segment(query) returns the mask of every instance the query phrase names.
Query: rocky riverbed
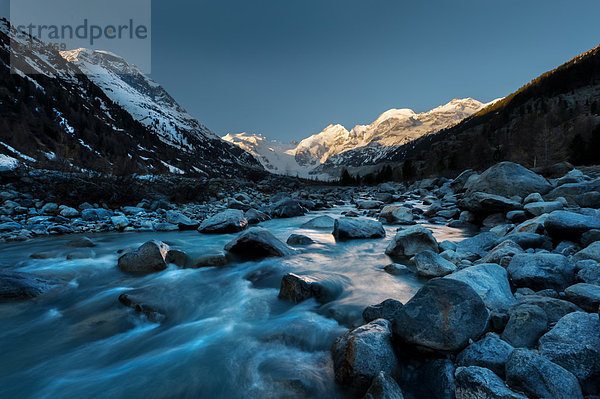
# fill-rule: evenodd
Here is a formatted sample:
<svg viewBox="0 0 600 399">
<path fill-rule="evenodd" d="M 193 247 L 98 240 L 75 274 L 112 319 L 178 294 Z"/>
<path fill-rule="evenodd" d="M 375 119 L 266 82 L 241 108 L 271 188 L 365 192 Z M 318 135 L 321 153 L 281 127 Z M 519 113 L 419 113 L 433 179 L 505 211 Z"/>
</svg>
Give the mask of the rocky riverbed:
<svg viewBox="0 0 600 399">
<path fill-rule="evenodd" d="M 86 202 L 65 204 L 41 199 L 11 183 L 2 193 L 2 239 L 2 256 L 0 317 L 6 327 L 0 337 L 7 352 L 0 379 L 3 396 L 69 397 L 110 392 L 111 396 L 297 397 L 440 398 L 580 398 L 600 395 L 600 178 L 562 165 L 547 178 L 512 163 L 500 163 L 483 172 L 466 171 L 453 180 L 436 177 L 411 184 L 385 183 L 376 187 L 274 186 L 268 182 L 234 186 L 220 185 L 202 202 L 177 203 L 156 198 L 120 206 Z"/>
</svg>

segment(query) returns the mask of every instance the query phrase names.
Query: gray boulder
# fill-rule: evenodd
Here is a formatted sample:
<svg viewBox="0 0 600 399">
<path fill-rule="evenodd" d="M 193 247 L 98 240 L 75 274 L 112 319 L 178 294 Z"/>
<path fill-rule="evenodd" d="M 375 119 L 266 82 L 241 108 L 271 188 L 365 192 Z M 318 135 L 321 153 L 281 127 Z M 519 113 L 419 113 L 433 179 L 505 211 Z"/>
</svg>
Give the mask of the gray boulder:
<svg viewBox="0 0 600 399">
<path fill-rule="evenodd" d="M 600 307 L 600 286 L 586 283 L 579 283 L 568 287 L 565 291 L 566 299 L 588 312 L 597 312 Z"/>
<path fill-rule="evenodd" d="M 578 379 L 585 393 L 590 394 L 598 394 L 600 390 L 600 322 L 597 314 L 589 314 L 582 312 L 575 312 L 564 316 L 550 331 L 540 338 L 540 354 L 544 357 L 574 374 Z"/>
<path fill-rule="evenodd" d="M 600 263 L 600 241 L 592 243 L 582 250 L 576 253 L 573 257 L 573 261 L 576 262 L 583 260 L 593 260 Z"/>
<path fill-rule="evenodd" d="M 81 215 L 82 219 L 86 221 L 98 221 L 110 218 L 114 213 L 106 209 L 100 208 L 88 208 L 81 211 Z"/>
<path fill-rule="evenodd" d="M 461 241 L 457 243 L 457 247 L 456 252 L 463 255 L 473 254 L 478 257 L 482 257 L 486 255 L 490 249 L 496 246 L 501 238 L 495 234 L 488 232 L 484 232 L 478 234 L 474 236 Z"/>
<path fill-rule="evenodd" d="M 383 319 L 379 319 L 347 332 L 336 340 L 331 349 L 333 361 L 335 378 L 338 383 L 360 392 L 365 392 L 370 386 L 373 380 L 382 372 L 386 374 L 393 375 L 398 367 L 398 362 L 392 344 L 392 335 L 389 322 Z"/>
<path fill-rule="evenodd" d="M 465 347 L 469 341 L 477 339 L 485 330 L 488 324 L 489 313 L 479 295 L 467 284 L 460 281 L 444 278 L 435 278 L 426 283 L 409 302 L 407 302 L 393 322 L 393 332 L 402 341 L 419 349 L 448 352 L 455 352 Z"/>
<path fill-rule="evenodd" d="M 403 304 L 396 300 L 392 299 L 388 299 L 376 305 L 369 306 L 364 310 L 362 314 L 363 318 L 366 322 L 370 322 L 374 320 L 382 318 L 391 321 L 395 318 L 402 308 Z"/>
<path fill-rule="evenodd" d="M 455 264 L 445 259 L 435 252 L 427 250 L 417 254 L 414 258 L 414 260 L 417 270 L 418 275 L 426 277 L 442 277 L 454 272 L 456 268 Z"/>
<path fill-rule="evenodd" d="M 486 368 L 474 366 L 468 367 L 458 367 L 455 373 L 455 377 L 456 391 L 455 390 L 456 399 L 527 399 L 526 396 L 516 393 L 507 388 L 503 381 L 495 374 L 490 370 Z"/>
<path fill-rule="evenodd" d="M 118 297 L 119 302 L 123 305 L 130 308 L 146 317 L 150 322 L 159 323 L 165 321 L 166 315 L 164 311 L 154 304 L 148 303 L 148 298 L 142 293 L 135 291 L 124 293 Z"/>
<path fill-rule="evenodd" d="M 516 300 L 511 291 L 506 270 L 502 267 L 496 264 L 481 264 L 466 268 L 451 274 L 445 278 L 461 281 L 469 285 L 482 299 L 487 307 L 492 310 L 501 311 L 507 310 L 515 304 Z"/>
<path fill-rule="evenodd" d="M 379 220 L 384 223 L 391 224 L 414 224 L 414 216 L 411 209 L 403 206 L 397 205 L 386 205 L 381 211 L 379 215 Z"/>
<path fill-rule="evenodd" d="M 538 340 L 548 329 L 548 319 L 544 310 L 538 306 L 532 305 L 522 304 L 511 309 L 509 313 L 510 317 L 506 326 L 502 334 L 502 339 L 506 341 L 514 347 L 523 347 L 532 348 L 536 346 Z"/>
<path fill-rule="evenodd" d="M 289 273 L 283 276 L 278 298 L 290 301 L 294 303 L 298 303 L 313 297 L 320 303 L 328 303 L 338 298 L 342 293 L 346 285 L 348 285 L 348 279 L 341 275 L 318 272 L 305 275 L 301 275 L 293 273 Z"/>
<path fill-rule="evenodd" d="M 386 249 L 385 253 L 390 256 L 404 256 L 409 257 L 417 254 L 423 251 L 430 250 L 436 253 L 439 252 L 438 244 L 431 231 L 424 227 L 419 225 L 415 225 L 402 230 L 398 231 Z"/>
<path fill-rule="evenodd" d="M 24 300 L 36 297 L 46 292 L 51 289 L 56 287 L 58 281 L 46 278 L 32 274 L 6 270 L 0 270 L 0 302 Z"/>
<path fill-rule="evenodd" d="M 404 399 L 402 391 L 395 380 L 389 375 L 382 371 L 374 378 L 372 383 L 363 399 Z"/>
<path fill-rule="evenodd" d="M 589 284 L 600 285 L 600 264 L 593 260 L 584 260 L 576 263 L 575 267 L 579 270 L 577 273 L 577 278 L 578 280 Z"/>
<path fill-rule="evenodd" d="M 244 214 L 244 216 L 247 220 L 249 224 L 257 224 L 261 222 L 269 220 L 270 218 L 267 214 L 258 210 L 252 208 L 252 209 L 247 210 Z"/>
<path fill-rule="evenodd" d="M 314 241 L 310 238 L 306 236 L 297 234 L 291 234 L 286 241 L 287 245 L 298 246 L 304 246 L 309 245 L 314 243 Z"/>
<path fill-rule="evenodd" d="M 522 348 L 514 350 L 509 357 L 506 367 L 506 381 L 509 386 L 514 389 L 525 393 L 528 397 L 539 398 L 572 399 L 583 399 L 581 388 L 577 379 L 572 373 L 532 351 Z"/>
<path fill-rule="evenodd" d="M 315 218 L 301 225 L 301 228 L 321 230 L 322 229 L 326 230 L 327 229 L 333 229 L 335 221 L 335 219 L 327 215 L 323 215 Z"/>
<path fill-rule="evenodd" d="M 552 241 L 549 237 L 544 235 L 530 232 L 518 232 L 509 234 L 504 238 L 512 241 L 524 249 L 536 249 L 541 248 L 549 251 L 553 249 Z"/>
<path fill-rule="evenodd" d="M 535 305 L 543 309 L 548 319 L 549 324 L 553 324 L 569 313 L 581 311 L 579 307 L 567 301 L 560 299 L 546 296 L 536 295 L 527 295 L 518 299 L 518 305 L 524 304 Z"/>
<path fill-rule="evenodd" d="M 554 211 L 548 215 L 544 222 L 544 226 L 549 235 L 555 238 L 576 240 L 584 233 L 592 229 L 600 229 L 600 218 L 589 216 L 567 211 Z"/>
<path fill-rule="evenodd" d="M 543 214 L 551 213 L 551 212 L 559 210 L 563 210 L 563 204 L 558 201 L 550 201 L 546 202 L 535 202 L 529 203 L 524 206 L 525 211 L 534 216 L 539 216 Z"/>
<path fill-rule="evenodd" d="M 517 287 L 527 287 L 537 290 L 552 288 L 561 291 L 573 282 L 575 273 L 574 265 L 564 255 L 545 253 L 525 253 L 515 255 L 512 259 L 507 269 L 513 285 Z"/>
<path fill-rule="evenodd" d="M 269 257 L 282 257 L 295 254 L 294 250 L 278 239 L 266 229 L 258 227 L 254 227 L 242 233 L 237 237 L 226 245 L 224 249 L 230 253 L 244 259 L 255 259 Z"/>
<path fill-rule="evenodd" d="M 549 192 L 552 188 L 551 184 L 543 177 L 518 164 L 510 162 L 501 162 L 489 168 L 485 171 L 469 184 L 467 194 L 473 192 L 483 192 L 503 196 L 509 198 L 515 196 L 519 196 L 523 198 L 532 193 L 539 193 L 543 195 Z"/>
<path fill-rule="evenodd" d="M 279 218 L 289 218 L 293 217 L 302 216 L 308 211 L 303 207 L 299 201 L 293 199 L 284 199 L 274 204 L 272 210 L 272 216 Z"/>
<path fill-rule="evenodd" d="M 494 263 L 499 265 L 505 268 L 509 265 L 511 260 L 516 254 L 523 253 L 523 249 L 517 244 L 513 240 L 507 239 L 495 247 L 482 258 L 481 263 Z"/>
<path fill-rule="evenodd" d="M 199 222 L 188 217 L 184 215 L 180 212 L 172 210 L 166 211 L 166 219 L 168 223 L 172 224 L 177 225 L 180 230 L 193 230 L 198 228 L 200 224 Z"/>
<path fill-rule="evenodd" d="M 522 208 L 521 203 L 502 196 L 483 192 L 473 192 L 467 194 L 459 203 L 460 208 L 478 214 L 488 215 L 500 212 L 501 213 L 505 213 L 510 211 L 519 210 Z"/>
<path fill-rule="evenodd" d="M 149 273 L 161 271 L 167 268 L 166 256 L 169 249 L 167 245 L 159 241 L 148 241 L 137 249 L 121 256 L 118 260 L 118 265 L 119 269 L 125 272 L 140 273 Z"/>
<path fill-rule="evenodd" d="M 207 267 L 221 267 L 227 265 L 229 261 L 226 254 L 223 252 L 218 252 L 216 253 L 211 253 L 203 255 L 197 258 L 194 262 L 194 267 L 198 268 Z"/>
<path fill-rule="evenodd" d="M 198 228 L 199 232 L 207 234 L 224 234 L 233 233 L 245 230 L 248 226 L 248 221 L 245 219 L 243 211 L 235 209 L 228 209 L 210 217 L 202 222 Z"/>
<path fill-rule="evenodd" d="M 504 377 L 505 373 L 505 365 L 509 356 L 515 348 L 499 338 L 494 334 L 490 334 L 476 342 L 472 343 L 457 355 L 456 362 L 458 366 L 475 366 L 484 367 L 491 370 L 499 376 Z"/>
<path fill-rule="evenodd" d="M 356 239 L 361 239 L 380 238 L 385 237 L 385 231 L 381 223 L 377 221 L 369 219 L 343 217 L 335 220 L 333 234 L 335 238 L 339 240 Z"/>
</svg>

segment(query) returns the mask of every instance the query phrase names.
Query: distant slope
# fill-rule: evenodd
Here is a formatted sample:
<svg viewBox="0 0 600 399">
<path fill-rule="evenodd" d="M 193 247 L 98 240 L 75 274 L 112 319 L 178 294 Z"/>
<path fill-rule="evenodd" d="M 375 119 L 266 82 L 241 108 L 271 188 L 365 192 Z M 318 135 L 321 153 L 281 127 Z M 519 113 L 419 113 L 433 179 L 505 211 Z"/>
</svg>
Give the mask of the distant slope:
<svg viewBox="0 0 600 399">
<path fill-rule="evenodd" d="M 597 147 L 600 141 L 600 50 L 599 46 L 542 75 L 507 97 L 487 107 L 456 126 L 422 138 L 397 149 L 381 161 L 398 163 L 408 160 L 420 175 L 439 174 L 453 174 L 467 168 L 481 169 L 501 160 L 517 162 L 529 167 L 546 165 L 565 160 L 578 164 L 600 162 L 600 151 Z"/>
<path fill-rule="evenodd" d="M 97 57 L 98 63 L 89 62 L 84 66 L 89 69 L 82 71 L 75 63 L 66 61 L 56 50 L 38 41 L 33 52 L 4 18 L 0 23 L 0 148 L 4 165 L 10 165 L 10 159 L 37 167 L 71 170 L 92 170 L 115 174 L 144 173 L 158 174 L 165 173 L 204 175 L 238 174 L 251 168 L 263 169 L 254 158 L 239 148 L 223 141 L 193 119 L 158 85 L 137 72 L 135 67 L 127 64 L 120 58 L 116 62 L 133 73 L 120 75 L 110 70 L 103 75 L 102 88 L 85 76 L 92 66 L 105 68 L 106 58 Z M 137 110 L 145 108 L 154 118 L 146 120 Z"/>
</svg>

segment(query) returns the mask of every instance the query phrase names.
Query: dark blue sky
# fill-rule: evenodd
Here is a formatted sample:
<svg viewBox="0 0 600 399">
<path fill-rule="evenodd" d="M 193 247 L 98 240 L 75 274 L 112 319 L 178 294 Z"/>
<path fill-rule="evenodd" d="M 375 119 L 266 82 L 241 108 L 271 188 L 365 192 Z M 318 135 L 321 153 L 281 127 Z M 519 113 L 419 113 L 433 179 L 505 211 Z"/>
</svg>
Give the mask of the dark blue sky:
<svg viewBox="0 0 600 399">
<path fill-rule="evenodd" d="M 540 1 L 506 0 L 501 2 L 462 0 L 451 1 L 353 0 L 216 0 L 207 1 L 153 0 L 153 52 L 152 77 L 161 84 L 191 113 L 218 134 L 246 131 L 284 140 L 299 139 L 318 132 L 329 123 L 340 123 L 350 128 L 359 123 L 369 123 L 388 108 L 412 108 L 419 113 L 456 98 L 472 97 L 485 102 L 508 94 L 542 73 L 597 45 L 600 40 L 600 0 L 550 0 Z"/>
</svg>

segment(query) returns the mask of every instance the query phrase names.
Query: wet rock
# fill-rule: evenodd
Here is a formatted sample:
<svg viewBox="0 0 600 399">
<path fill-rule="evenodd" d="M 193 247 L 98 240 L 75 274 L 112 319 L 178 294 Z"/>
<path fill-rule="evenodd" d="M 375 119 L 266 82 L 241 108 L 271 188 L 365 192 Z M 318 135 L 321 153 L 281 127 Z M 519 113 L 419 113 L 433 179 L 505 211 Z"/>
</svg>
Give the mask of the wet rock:
<svg viewBox="0 0 600 399">
<path fill-rule="evenodd" d="M 67 246 L 77 248 L 86 248 L 95 247 L 96 245 L 90 238 L 86 237 L 80 237 L 71 240 L 66 244 Z"/>
<path fill-rule="evenodd" d="M 309 275 L 301 275 L 289 273 L 282 277 L 279 298 L 297 303 L 301 302 L 307 299 L 314 297 L 318 302 L 323 303 L 331 302 L 340 296 L 343 291 L 345 286 L 348 282 L 346 278 L 340 275 L 323 273 L 313 273 Z"/>
<path fill-rule="evenodd" d="M 507 384 L 512 388 L 524 392 L 527 396 L 537 398 L 576 399 L 582 399 L 583 397 L 580 386 L 577 379 L 572 373 L 530 350 L 520 348 L 513 351 L 509 357 L 506 367 L 506 378 Z"/>
<path fill-rule="evenodd" d="M 538 290 L 550 288 L 558 290 L 562 290 L 571 284 L 574 279 L 574 265 L 564 256 L 556 254 L 544 253 L 524 253 L 515 255 L 508 266 L 507 270 L 514 286 L 519 287 L 529 287 L 535 290 Z"/>
<path fill-rule="evenodd" d="M 465 196 L 459 203 L 460 208 L 478 214 L 482 214 L 487 215 L 500 212 L 501 213 L 505 213 L 510 211 L 519 210 L 522 208 L 521 204 L 518 202 L 502 196 L 481 192 L 474 192 Z"/>
<path fill-rule="evenodd" d="M 395 318 L 402 308 L 403 304 L 397 300 L 391 299 L 386 299 L 386 300 L 376 305 L 369 306 L 364 310 L 362 315 L 364 320 L 367 322 L 370 322 L 380 318 L 385 319 L 391 321 Z"/>
<path fill-rule="evenodd" d="M 468 169 L 459 174 L 450 184 L 453 191 L 456 193 L 463 191 L 466 183 L 472 176 L 476 178 L 476 173 L 472 169 Z"/>
<path fill-rule="evenodd" d="M 68 252 L 65 259 L 69 260 L 84 259 L 89 259 L 95 257 L 95 253 L 92 249 L 88 248 L 81 248 Z"/>
<path fill-rule="evenodd" d="M 544 226 L 549 235 L 554 238 L 577 239 L 584 233 L 592 229 L 600 229 L 600 218 L 589 216 L 567 211 L 554 211 L 548 215 L 544 223 Z"/>
<path fill-rule="evenodd" d="M 511 309 L 509 313 L 510 317 L 506 326 L 502 334 L 502 339 L 509 343 L 514 347 L 523 347 L 532 348 L 536 346 L 538 339 L 548 330 L 548 320 L 545 312 L 540 306 L 523 304 Z"/>
<path fill-rule="evenodd" d="M 467 193 L 474 192 L 483 192 L 503 196 L 509 198 L 513 196 L 519 196 L 523 198 L 532 193 L 539 193 L 543 195 L 550 191 L 552 187 L 545 178 L 529 170 L 518 164 L 507 162 L 501 162 L 489 168 L 469 184 Z"/>
<path fill-rule="evenodd" d="M 523 204 L 535 203 L 536 202 L 542 202 L 544 201 L 543 198 L 540 193 L 532 193 L 525 197 L 524 201 L 523 199 Z"/>
<path fill-rule="evenodd" d="M 553 211 L 563 210 L 563 204 L 558 201 L 550 201 L 548 202 L 537 202 L 529 203 L 524 206 L 525 211 L 534 216 L 539 216 L 543 214 L 550 213 Z"/>
<path fill-rule="evenodd" d="M 144 214 L 146 213 L 146 209 L 138 207 L 128 206 L 123 206 L 122 208 L 121 206 L 121 211 L 126 215 L 131 216 L 135 216 L 140 214 Z"/>
<path fill-rule="evenodd" d="M 600 229 L 592 229 L 582 234 L 581 239 L 581 243 L 583 247 L 586 247 L 595 242 L 600 241 Z"/>
<path fill-rule="evenodd" d="M 356 201 L 356 207 L 359 209 L 379 209 L 382 205 L 383 204 L 379 201 L 369 200 L 359 200 L 361 201 Z"/>
<path fill-rule="evenodd" d="M 292 255 L 296 252 L 277 238 L 266 229 L 258 227 L 253 227 L 239 235 L 238 237 L 228 243 L 224 249 L 232 254 L 245 259 L 255 259 L 269 257 L 282 257 Z"/>
<path fill-rule="evenodd" d="M 22 225 L 16 222 L 6 222 L 0 224 L 0 232 L 13 232 L 21 230 L 23 227 Z"/>
<path fill-rule="evenodd" d="M 270 220 L 270 217 L 265 213 L 255 209 L 250 209 L 245 212 L 244 216 L 247 220 L 249 224 L 257 224 L 264 221 Z"/>
<path fill-rule="evenodd" d="M 106 209 L 100 208 L 89 208 L 82 210 L 81 215 L 82 219 L 86 221 L 98 221 L 110 218 L 113 214 L 112 212 Z"/>
<path fill-rule="evenodd" d="M 577 244 L 573 242 L 567 241 L 561 241 L 552 252 L 566 256 L 570 256 L 573 255 L 581 249 L 581 247 Z"/>
<path fill-rule="evenodd" d="M 217 253 L 212 253 L 203 255 L 196 259 L 194 263 L 194 267 L 198 268 L 205 267 L 221 267 L 226 265 L 230 262 L 224 252 L 219 252 Z"/>
<path fill-rule="evenodd" d="M 460 281 L 444 278 L 437 278 L 427 282 L 407 304 L 402 309 L 393 323 L 393 332 L 406 344 L 427 350 L 450 352 L 455 352 L 465 347 L 470 339 L 476 340 L 485 330 L 488 324 L 489 314 L 480 296 L 467 284 Z"/>
<path fill-rule="evenodd" d="M 241 210 L 232 209 L 228 209 L 213 216 L 203 221 L 198 228 L 199 232 L 207 234 L 224 234 L 233 233 L 245 230 L 248 226 L 248 221 L 245 219 L 244 214 Z"/>
<path fill-rule="evenodd" d="M 426 277 L 442 277 L 454 272 L 456 270 L 456 266 L 451 262 L 442 257 L 435 252 L 428 250 L 419 253 L 413 258 L 417 269 L 417 274 Z"/>
<path fill-rule="evenodd" d="M 172 249 L 170 249 L 167 253 L 165 261 L 168 263 L 177 265 L 177 266 L 186 268 L 192 266 L 193 262 L 189 255 L 187 255 L 184 251 Z"/>
<path fill-rule="evenodd" d="M 373 380 L 382 372 L 393 375 L 398 367 L 398 362 L 391 341 L 390 323 L 382 318 L 345 333 L 335 341 L 331 349 L 334 366 L 335 380 L 342 385 L 353 389 L 359 392 L 365 392 L 370 386 Z"/>
<path fill-rule="evenodd" d="M 493 372 L 486 368 L 474 366 L 468 367 L 458 367 L 455 373 L 456 393 L 456 399 L 527 399 L 526 396 L 516 393 L 507 388 L 503 381 Z"/>
<path fill-rule="evenodd" d="M 306 236 L 297 234 L 291 234 L 288 238 L 286 242 L 288 245 L 297 246 L 304 246 L 313 244 L 314 242 L 312 239 Z"/>
<path fill-rule="evenodd" d="M 301 205 L 299 201 L 287 198 L 275 203 L 272 209 L 272 213 L 273 217 L 282 218 L 287 218 L 299 216 L 303 216 L 306 212 L 306 209 Z"/>
<path fill-rule="evenodd" d="M 48 251 L 42 251 L 34 253 L 32 253 L 29 257 L 32 259 L 51 259 L 58 258 L 62 254 L 58 251 L 54 250 L 50 250 Z"/>
<path fill-rule="evenodd" d="M 430 250 L 436 253 L 439 252 L 438 244 L 431 231 L 419 225 L 415 225 L 402 230 L 398 231 L 386 249 L 385 253 L 390 256 L 404 256 L 409 257 L 417 254 L 423 251 Z"/>
<path fill-rule="evenodd" d="M 385 237 L 385 230 L 380 222 L 369 219 L 353 218 L 343 217 L 335 220 L 333 234 L 335 238 L 339 240 L 354 239 L 368 239 Z"/>
<path fill-rule="evenodd" d="M 315 218 L 301 225 L 301 228 L 308 229 L 315 229 L 319 230 L 321 229 L 325 230 L 329 229 L 333 230 L 335 221 L 335 219 L 329 216 L 324 215 Z"/>
<path fill-rule="evenodd" d="M 573 261 L 576 262 L 583 260 L 593 260 L 600 263 L 600 240 L 591 244 L 582 250 L 576 253 L 573 257 Z"/>
<path fill-rule="evenodd" d="M 515 304 L 516 300 L 511 291 L 506 270 L 502 267 L 496 264 L 481 264 L 466 268 L 447 276 L 446 278 L 461 281 L 469 285 L 482 299 L 487 307 L 492 310 L 501 311 L 507 310 Z"/>
<path fill-rule="evenodd" d="M 574 266 L 579 270 L 576 277 L 579 281 L 600 286 L 600 264 L 593 260 L 584 260 L 579 262 Z"/>
<path fill-rule="evenodd" d="M 24 300 L 36 297 L 43 294 L 51 289 L 56 287 L 59 283 L 57 280 L 45 278 L 34 274 L 5 270 L 0 270 L 0 302 Z"/>
<path fill-rule="evenodd" d="M 585 393 L 590 394 L 598 394 L 600 390 L 600 322 L 597 314 L 589 314 L 582 312 L 575 312 L 564 316 L 550 331 L 540 338 L 540 354 L 544 357 L 574 374 L 579 381 Z"/>
<path fill-rule="evenodd" d="M 536 249 L 539 248 L 544 249 L 549 251 L 552 250 L 552 241 L 547 236 L 539 234 L 528 232 L 518 232 L 516 233 L 512 233 L 506 236 L 505 239 L 511 240 L 524 249 L 528 249 L 532 248 Z"/>
<path fill-rule="evenodd" d="M 395 275 L 402 275 L 411 274 L 412 272 L 407 266 L 399 264 L 393 263 L 388 265 L 387 265 L 382 269 L 385 271 L 390 274 Z"/>
<path fill-rule="evenodd" d="M 68 218 L 75 218 L 79 216 L 80 216 L 80 212 L 77 210 L 73 208 L 69 207 L 63 207 L 59 214 L 63 217 Z"/>
<path fill-rule="evenodd" d="M 414 224 L 414 216 L 411 209 L 403 206 L 395 205 L 386 205 L 381 211 L 379 215 L 379 220 L 384 223 L 391 224 Z"/>
<path fill-rule="evenodd" d="M 555 323 L 567 314 L 574 312 L 581 311 L 579 307 L 567 301 L 551 297 L 536 295 L 529 295 L 518 298 L 518 305 L 523 304 L 536 305 L 543 309 L 548 319 L 549 324 Z"/>
<path fill-rule="evenodd" d="M 515 255 L 523 252 L 523 249 L 517 244 L 511 240 L 507 239 L 495 247 L 482 258 L 481 263 L 494 263 L 506 268 L 514 256 Z"/>
<path fill-rule="evenodd" d="M 231 209 L 238 209 L 243 211 L 247 211 L 251 208 L 249 205 L 245 204 L 244 203 L 234 199 L 230 199 L 228 202 L 227 207 Z"/>
<path fill-rule="evenodd" d="M 382 371 L 374 378 L 372 383 L 363 399 L 404 399 L 402 391 L 395 380 L 389 375 Z"/>
<path fill-rule="evenodd" d="M 489 250 L 496 246 L 501 238 L 494 234 L 489 232 L 484 232 L 476 235 L 467 239 L 461 241 L 457 243 L 457 247 L 456 252 L 460 254 L 474 254 L 478 257 L 483 257 L 487 254 Z"/>
<path fill-rule="evenodd" d="M 149 321 L 157 323 L 161 323 L 166 320 L 166 315 L 154 305 L 149 304 L 145 303 L 145 298 L 134 293 L 122 293 L 118 298 L 119 302 L 125 306 L 133 309 L 137 312 L 145 316 Z"/>
<path fill-rule="evenodd" d="M 132 272 L 149 273 L 161 271 L 167 268 L 167 264 L 165 259 L 169 248 L 167 245 L 159 241 L 148 241 L 137 249 L 121 256 L 118 260 L 118 268 L 125 272 Z"/>
<path fill-rule="evenodd" d="M 597 312 L 600 307 L 600 286 L 586 283 L 579 283 L 568 287 L 565 291 L 566 299 L 588 312 Z"/>
<path fill-rule="evenodd" d="M 179 230 L 193 230 L 198 228 L 200 224 L 199 222 L 188 217 L 184 215 L 180 212 L 174 210 L 170 210 L 166 212 L 166 219 L 168 223 L 172 224 L 177 226 Z"/>
<path fill-rule="evenodd" d="M 502 340 L 495 334 L 490 334 L 480 340 L 471 344 L 458 354 L 456 360 L 458 366 L 477 366 L 489 369 L 498 375 L 504 378 L 505 372 L 505 365 L 509 356 L 515 348 L 509 344 Z"/>
<path fill-rule="evenodd" d="M 47 203 L 41 208 L 41 212 L 46 215 L 55 215 L 59 212 L 58 211 L 59 206 L 55 203 Z"/>
</svg>

